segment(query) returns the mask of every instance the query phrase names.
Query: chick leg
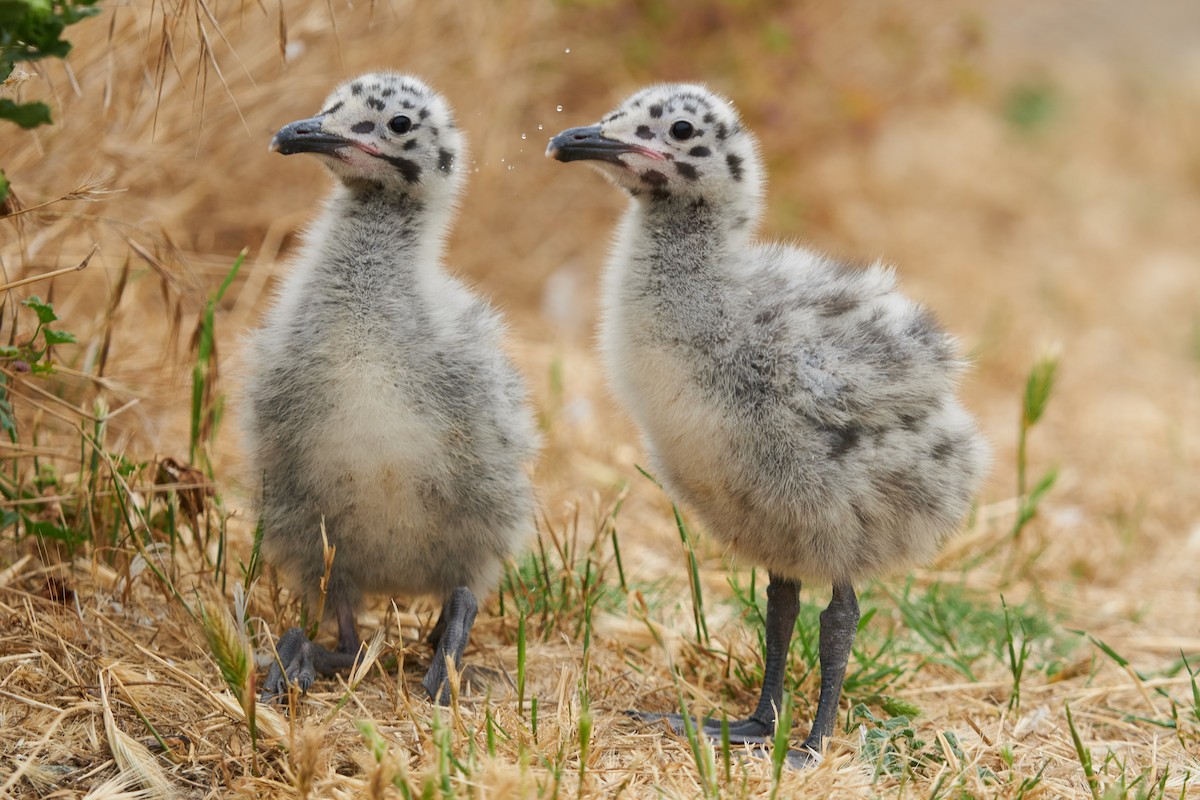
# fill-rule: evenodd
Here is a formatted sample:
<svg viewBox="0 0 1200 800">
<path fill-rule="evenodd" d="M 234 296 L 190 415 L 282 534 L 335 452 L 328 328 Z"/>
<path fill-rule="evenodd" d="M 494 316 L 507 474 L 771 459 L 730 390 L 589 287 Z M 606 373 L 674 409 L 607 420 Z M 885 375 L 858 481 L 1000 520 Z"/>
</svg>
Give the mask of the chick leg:
<svg viewBox="0 0 1200 800">
<path fill-rule="evenodd" d="M 359 640 L 354 615 L 353 602 L 346 600 L 338 602 L 336 610 L 339 624 L 339 643 L 337 651 L 331 651 L 309 640 L 301 628 L 297 627 L 288 630 L 279 640 L 276 647 L 276 656 L 271 665 L 260 696 L 260 701 L 267 702 L 278 697 L 286 696 L 289 684 L 297 687 L 302 694 L 307 692 L 318 674 L 332 676 L 337 670 L 352 667 L 357 659 L 359 648 Z"/>
<path fill-rule="evenodd" d="M 769 742 L 773 736 L 778 710 L 781 704 L 790 642 L 799 608 L 799 582 L 771 574 L 767 592 L 767 608 L 765 634 L 764 678 L 759 700 L 755 710 L 747 719 L 729 721 L 730 742 L 737 744 L 760 744 Z M 678 714 L 660 714 L 634 712 L 635 716 L 646 721 L 664 720 L 679 733 L 684 733 L 683 717 Z M 702 729 L 708 736 L 721 737 L 721 721 L 709 717 L 702 722 Z"/>
<path fill-rule="evenodd" d="M 444 605 L 433 633 L 437 635 L 436 648 L 430 668 L 421 683 L 432 699 L 441 705 L 448 705 L 451 697 L 446 659 L 452 659 L 456 669 L 460 664 L 477 611 L 477 600 L 469 588 L 463 586 L 455 589 Z"/>
<path fill-rule="evenodd" d="M 817 710 L 811 731 L 799 750 L 790 750 L 787 757 L 789 765 L 800 768 L 813 762 L 815 754 L 820 754 L 824 739 L 833 734 L 845 674 L 860 615 L 854 590 L 849 583 L 834 583 L 830 605 L 820 615 L 819 655 L 821 668 L 821 684 Z"/>
</svg>

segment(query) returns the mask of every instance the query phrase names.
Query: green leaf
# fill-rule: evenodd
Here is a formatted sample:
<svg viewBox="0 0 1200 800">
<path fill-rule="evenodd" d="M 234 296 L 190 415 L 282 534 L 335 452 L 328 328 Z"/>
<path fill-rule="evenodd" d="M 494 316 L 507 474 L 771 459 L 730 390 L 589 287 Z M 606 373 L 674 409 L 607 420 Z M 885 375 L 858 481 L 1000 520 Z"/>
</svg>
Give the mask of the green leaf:
<svg viewBox="0 0 1200 800">
<path fill-rule="evenodd" d="M 77 537 L 68 529 L 59 526 L 50 521 L 31 521 L 26 523 L 26 527 L 27 531 L 40 538 L 47 538 L 62 541 L 71 545 L 77 541 Z"/>
<path fill-rule="evenodd" d="M 1030 426 L 1038 422 L 1045 409 L 1055 382 L 1058 360 L 1056 356 L 1045 356 L 1038 360 L 1031 370 L 1027 380 L 1023 409 L 1025 426 Z"/>
<path fill-rule="evenodd" d="M 54 330 L 46 328 L 43 332 L 46 343 L 49 345 L 72 343 L 76 342 L 76 338 L 74 334 L 68 331 Z"/>
<path fill-rule="evenodd" d="M 10 345 L 0 345 L 0 358 L 14 358 L 20 355 L 20 350 L 16 346 Z"/>
<path fill-rule="evenodd" d="M 879 703 L 880 707 L 887 713 L 895 717 L 903 716 L 910 718 L 920 716 L 922 710 L 913 703 L 897 698 L 889 696 L 881 696 Z"/>
<path fill-rule="evenodd" d="M 44 103 L 36 102 L 18 104 L 8 98 L 0 98 L 0 119 L 7 119 L 26 129 L 30 129 L 45 124 L 50 124 L 52 120 L 49 106 Z"/>
<path fill-rule="evenodd" d="M 228 289 L 236 277 L 240 268 L 241 267 L 248 252 L 248 248 L 244 248 L 236 258 L 230 270 L 219 288 L 215 298 L 216 302 L 220 302 Z"/>
<path fill-rule="evenodd" d="M 59 319 L 55 312 L 51 303 L 42 301 L 38 295 L 34 295 L 21 302 L 23 305 L 34 310 L 38 317 L 39 323 L 43 325 Z"/>
<path fill-rule="evenodd" d="M 1052 488 L 1056 481 L 1058 474 L 1057 468 L 1053 468 L 1045 473 L 1031 491 L 1027 499 L 1028 506 L 1036 507 L 1047 492 Z"/>
<path fill-rule="evenodd" d="M 1016 86 L 1010 91 L 1004 101 L 1003 114 L 1007 121 L 1017 129 L 1030 133 L 1046 128 L 1058 115 L 1061 104 L 1059 94 L 1053 86 L 1037 83 Z"/>
<path fill-rule="evenodd" d="M 8 196 L 9 192 L 9 183 L 4 172 L 0 168 L 0 204 L 4 203 Z"/>
</svg>

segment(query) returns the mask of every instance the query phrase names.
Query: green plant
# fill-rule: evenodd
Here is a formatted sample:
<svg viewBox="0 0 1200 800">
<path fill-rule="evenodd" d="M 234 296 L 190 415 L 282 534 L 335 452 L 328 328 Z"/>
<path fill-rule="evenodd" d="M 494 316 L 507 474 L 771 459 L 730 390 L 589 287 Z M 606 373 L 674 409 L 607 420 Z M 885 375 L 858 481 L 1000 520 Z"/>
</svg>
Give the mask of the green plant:
<svg viewBox="0 0 1200 800">
<path fill-rule="evenodd" d="M 1090 751 L 1085 747 L 1074 723 L 1069 704 L 1064 704 L 1067 723 L 1075 750 L 1083 770 L 1091 794 L 1094 800 L 1100 800 L 1099 783 L 1094 768 Z"/>
<path fill-rule="evenodd" d="M 1050 468 L 1030 490 L 1027 479 L 1027 440 L 1029 432 L 1042 418 L 1054 386 L 1058 365 L 1058 358 L 1054 355 L 1047 355 L 1040 358 L 1033 366 L 1027 378 L 1022 407 L 1022 415 L 1019 428 L 1017 459 L 1017 488 L 1018 512 L 1012 531 L 1014 540 L 1020 536 L 1022 530 L 1035 516 L 1041 501 L 1053 486 L 1057 478 L 1057 468 Z"/>
<path fill-rule="evenodd" d="M 197 453 L 202 443 L 209 444 L 215 435 L 223 413 L 224 397 L 215 393 L 217 362 L 215 331 L 215 309 L 236 277 L 248 251 L 244 248 L 238 256 L 215 294 L 209 297 L 195 335 L 196 361 L 193 367 L 193 385 L 191 411 L 191 431 L 189 453 L 189 462 L 196 464 Z M 209 477 L 213 478 L 211 462 L 206 453 L 204 460 Z"/>
<path fill-rule="evenodd" d="M 864 704 L 858 704 L 850 712 L 851 721 L 862 724 L 864 728 L 860 758 L 874 765 L 876 778 L 885 775 L 897 777 L 909 774 L 927 764 L 926 753 L 927 743 L 917 738 L 916 731 L 909 718 L 903 715 L 882 719 L 875 716 Z"/>
<path fill-rule="evenodd" d="M 1019 709 L 1021 681 L 1028 658 L 1032 650 L 1032 644 L 1025 627 L 1024 619 L 1018 618 L 1021 633 L 1019 644 L 1015 644 L 1012 615 L 1002 594 L 1001 601 L 1004 612 L 1005 632 L 1010 669 L 1013 677 L 1013 686 L 1008 705 L 1009 709 Z"/>
<path fill-rule="evenodd" d="M 223 679 L 241 705 L 243 710 L 251 738 L 251 746 L 257 757 L 257 744 L 258 732 L 256 720 L 255 663 L 246 625 L 247 615 L 247 598 L 240 585 L 235 584 L 234 610 L 231 614 L 226 608 L 210 611 L 203 603 L 199 604 L 200 621 L 211 653 L 217 664 Z"/>
<path fill-rule="evenodd" d="M 63 58 L 70 52 L 71 44 L 62 38 L 64 28 L 100 11 L 95 6 L 98 0 L 0 0 L 0 84 L 7 85 L 17 62 L 30 62 L 47 58 Z M 30 129 L 51 122 L 50 107 L 41 102 L 18 103 L 8 98 L 0 98 L 0 118 L 13 122 L 23 128 Z M 9 185 L 4 173 L 0 169 L 0 203 L 8 197 Z"/>
<path fill-rule="evenodd" d="M 52 349 L 55 345 L 76 343 L 75 335 L 67 331 L 48 327 L 52 323 L 60 320 L 51 303 L 42 301 L 39 296 L 35 295 L 21 301 L 21 305 L 31 309 L 36 315 L 38 323 L 33 333 L 23 343 L 0 345 L 0 361 L 9 362 L 14 370 L 23 372 L 28 371 L 34 374 L 48 374 L 53 372 Z"/>
<path fill-rule="evenodd" d="M 1060 105 L 1060 96 L 1055 87 L 1045 82 L 1028 82 L 1015 86 L 1004 98 L 1003 115 L 1007 122 L 1020 131 L 1027 133 L 1033 133 L 1047 127 L 1059 113 Z"/>
<path fill-rule="evenodd" d="M 672 501 L 672 509 L 675 522 L 688 562 L 693 613 L 697 642 L 706 646 L 710 644 L 706 615 L 704 610 L 702 586 L 700 581 L 698 561 L 695 551 L 694 538 L 684 521 L 677 505 Z M 637 470 L 661 490 L 665 491 L 661 484 L 646 470 L 638 465 Z"/>
<path fill-rule="evenodd" d="M 615 564 L 619 573 L 623 570 L 615 546 L 615 519 L 622 502 L 623 492 L 608 509 L 602 509 L 592 535 L 584 533 L 578 510 L 561 528 L 547 523 L 536 541 L 536 548 L 517 562 L 507 562 L 500 590 L 500 614 L 505 615 L 511 603 L 519 619 L 541 617 L 542 640 L 546 640 L 560 630 L 575 638 L 583 636 L 589 638 L 592 610 L 598 606 L 604 610 L 614 611 L 622 607 L 629 590 L 623 585 L 614 585 L 608 578 L 610 568 Z M 614 554 L 605 554 L 605 543 L 614 542 Z M 611 529 L 613 536 L 604 535 Z"/>
<path fill-rule="evenodd" d="M 771 800 L 776 799 L 781 780 L 783 767 L 789 753 L 789 739 L 792 726 L 792 698 L 790 693 L 784 691 L 777 721 L 771 757 L 772 761 L 772 783 L 770 795 Z"/>
</svg>

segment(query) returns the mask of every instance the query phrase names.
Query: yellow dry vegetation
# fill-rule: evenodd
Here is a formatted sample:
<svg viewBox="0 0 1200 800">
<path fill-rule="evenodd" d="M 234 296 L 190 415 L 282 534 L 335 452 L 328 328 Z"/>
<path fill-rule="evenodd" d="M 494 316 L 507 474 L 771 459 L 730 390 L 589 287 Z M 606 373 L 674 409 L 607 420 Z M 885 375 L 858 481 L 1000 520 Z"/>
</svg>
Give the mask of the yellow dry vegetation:
<svg viewBox="0 0 1200 800">
<path fill-rule="evenodd" d="M 1200 697 L 1181 657 L 1200 667 L 1200 84 L 1200 9 L 1185 0 L 1151 2 L 779 3 L 762 0 L 504 0 L 500 2 L 109 0 L 100 15 L 69 29 L 70 59 L 19 69 L 0 96 L 48 100 L 55 124 L 27 132 L 2 121 L 0 162 L 15 192 L 0 216 L 0 283 L 87 262 L 85 269 L 5 291 L 0 321 L 4 344 L 30 336 L 32 315 L 16 302 L 38 293 L 79 340 L 56 348 L 56 375 L 27 375 L 2 360 L 20 435 L 0 442 L 6 492 L 0 574 L 0 797 L 127 797 L 131 787 L 174 797 L 401 797 L 406 793 L 469 797 L 901 797 L 1177 797 L 1200 790 Z M 597 176 L 543 158 L 549 135 L 591 122 L 642 83 L 700 79 L 733 98 L 759 136 L 770 176 L 763 236 L 803 241 L 854 260 L 894 262 L 908 292 L 931 306 L 974 358 L 963 391 L 995 448 L 995 465 L 973 521 L 933 566 L 878 582 L 863 607 L 875 608 L 850 671 L 884 663 L 893 675 L 843 698 L 843 722 L 858 701 L 886 721 L 885 695 L 918 707 L 911 733 L 872 751 L 883 728 L 869 720 L 840 729 L 821 766 L 773 779 L 770 761 L 738 756 L 707 790 L 688 741 L 627 719 L 624 708 L 676 709 L 679 691 L 694 711 L 746 712 L 757 695 L 758 633 L 745 623 L 725 575 L 750 576 L 702 536 L 698 554 L 710 642 L 696 643 L 686 561 L 668 499 L 636 470 L 642 456 L 633 428 L 607 396 L 592 347 L 599 273 L 623 199 Z M 296 708 L 258 709 L 256 744 L 189 607 L 229 608 L 255 529 L 237 433 L 239 351 L 329 182 L 315 159 L 283 159 L 266 151 L 274 129 L 315 112 L 335 82 L 377 67 L 418 73 L 451 99 L 474 158 L 448 261 L 510 316 L 512 349 L 533 388 L 546 442 L 536 473 L 542 508 L 537 564 L 562 567 L 561 551 L 594 552 L 606 587 L 585 634 L 584 601 L 528 617 L 523 705 L 519 702 L 516 600 L 491 598 L 479 615 L 456 707 L 438 716 L 417 686 L 430 652 L 420 639 L 434 609 L 428 601 L 378 598 L 362 618 L 365 639 L 383 630 L 383 655 L 351 692 L 343 681 L 322 681 Z M 1002 615 L 1000 597 L 1046 623 L 1030 654 L 1018 707 L 1009 708 L 1014 679 L 1001 625 L 991 654 L 967 656 L 953 629 L 937 644 L 914 640 L 908 612 L 924 598 Z M 1059 479 L 1015 541 L 1017 430 L 1026 373 L 1046 351 L 1059 355 L 1059 383 L 1029 441 L 1030 476 L 1058 467 Z M 187 472 L 196 332 L 205 308 L 243 247 L 247 260 L 215 312 L 216 348 L 207 404 L 225 396 L 224 425 L 202 440 Z M 74 552 L 9 525 L 22 510 L 49 523 L 120 496 L 141 504 Z M 296 622 L 300 607 L 265 573 L 247 599 L 256 635 Z M 797 670 L 794 743 L 802 738 L 815 703 L 817 673 Z M 162 535 L 169 488 L 178 491 L 178 547 Z M 121 455 L 134 464 L 174 459 L 175 471 L 145 468 L 118 479 Z M 579 583 L 582 569 L 547 570 L 546 585 Z M 615 528 L 630 592 L 621 592 L 610 536 Z M 217 496 L 194 490 L 211 468 Z M 89 464 L 101 419 L 104 455 Z M 826 586 L 802 595 L 823 606 Z"/>
</svg>

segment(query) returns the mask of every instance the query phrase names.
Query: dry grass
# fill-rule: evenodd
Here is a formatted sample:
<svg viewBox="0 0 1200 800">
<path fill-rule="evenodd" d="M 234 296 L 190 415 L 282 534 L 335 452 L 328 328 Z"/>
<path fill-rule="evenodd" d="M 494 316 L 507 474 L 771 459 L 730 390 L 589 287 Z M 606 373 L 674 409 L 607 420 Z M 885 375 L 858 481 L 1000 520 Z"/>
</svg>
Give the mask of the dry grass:
<svg viewBox="0 0 1200 800">
<path fill-rule="evenodd" d="M 1180 654 L 1200 665 L 1200 212 L 1194 4 L 954 3 L 788 4 L 713 2 L 267 3 L 113 3 L 74 30 L 70 69 L 51 64 L 8 92 L 50 100 L 57 123 L 29 133 L 6 127 L 1 162 L 17 194 L 0 223 L 4 283 L 89 261 L 85 269 L 7 291 L 1 317 L 5 343 L 33 333 L 25 297 L 46 296 L 80 344 L 56 347 L 57 375 L 8 374 L 20 437 L 0 444 L 6 492 L 0 511 L 55 525 L 86 523 L 80 548 L 4 528 L 0 562 L 0 796 L 370 797 L 422 792 L 468 796 L 701 796 L 706 788 L 687 742 L 626 720 L 624 707 L 673 708 L 680 689 L 690 708 L 744 711 L 753 702 L 759 643 L 726 579 L 728 564 L 702 539 L 699 551 L 710 643 L 696 645 L 684 558 L 668 502 L 638 473 L 636 436 L 606 396 L 590 346 L 598 269 L 622 199 L 598 179 L 543 160 L 547 135 L 594 119 L 637 85 L 657 79 L 703 79 L 732 96 L 761 137 L 772 177 L 765 235 L 798 238 L 856 259 L 896 262 L 908 290 L 934 307 L 977 360 L 965 390 L 995 446 L 998 461 L 975 522 L 930 569 L 869 588 L 863 606 L 876 612 L 862 635 L 842 709 L 862 703 L 872 716 L 839 736 L 818 769 L 783 775 L 778 796 L 1182 796 L 1200 785 L 1200 705 Z M 384 633 L 382 658 L 355 688 L 326 680 L 294 708 L 256 710 L 257 746 L 208 646 L 196 610 L 232 608 L 254 531 L 234 423 L 204 437 L 187 471 L 194 340 L 205 307 L 243 246 L 250 256 L 217 311 L 207 410 L 225 393 L 236 417 L 237 350 L 327 181 L 315 162 L 269 156 L 265 143 L 280 124 L 313 112 L 335 81 L 377 66 L 419 72 L 451 97 L 471 142 L 476 167 L 450 249 L 453 264 L 511 315 L 513 348 L 534 388 L 548 440 L 537 471 L 544 513 L 538 562 L 545 570 L 480 613 L 458 704 L 440 716 L 414 688 L 430 653 L 418 638 L 432 611 L 427 602 L 376 603 L 363 628 Z M 1057 465 L 1061 477 L 1016 545 L 1011 543 L 1020 396 L 1029 365 L 1048 347 L 1061 354 L 1060 383 L 1030 441 L 1031 475 Z M 247 595 L 255 635 L 295 622 L 299 608 L 265 573 Z M 729 781 L 717 752 L 720 793 L 766 798 L 774 785 L 769 761 L 734 758 Z M 1026 624 L 1030 649 L 1016 709 L 1000 594 Z M 803 641 L 794 648 L 797 737 L 808 722 L 817 683 Z M 527 611 L 523 706 L 519 701 L 519 610 Z M 629 591 L 621 591 L 609 533 L 616 527 Z M 921 712 L 908 728 L 894 721 L 908 703 Z M 1090 785 L 1073 732 L 1093 763 Z"/>
</svg>

